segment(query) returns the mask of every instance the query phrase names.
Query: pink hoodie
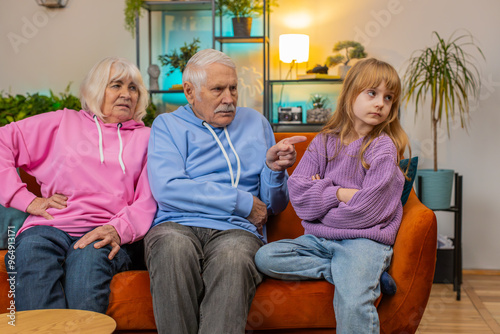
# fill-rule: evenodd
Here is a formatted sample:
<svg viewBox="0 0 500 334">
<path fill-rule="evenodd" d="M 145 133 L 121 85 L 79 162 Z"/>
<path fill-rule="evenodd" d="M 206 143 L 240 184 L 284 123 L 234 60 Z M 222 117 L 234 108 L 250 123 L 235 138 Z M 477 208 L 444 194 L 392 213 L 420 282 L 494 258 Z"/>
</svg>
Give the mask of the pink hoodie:
<svg viewBox="0 0 500 334">
<path fill-rule="evenodd" d="M 37 225 L 53 226 L 74 236 L 81 236 L 99 226 L 108 224 L 114 226 L 120 237 L 122 244 L 130 243 L 142 238 L 150 228 L 156 209 L 156 203 L 153 198 L 149 186 L 146 165 L 146 156 L 150 129 L 133 120 L 120 124 L 102 122 L 85 111 L 63 110 L 46 113 L 0 127 L 0 178 L 2 185 L 0 192 L 0 203 L 24 211 L 36 196 L 27 190 L 25 185 L 20 179 L 15 168 L 20 167 L 36 178 L 41 187 L 42 196 L 47 198 L 58 192 L 68 197 L 67 207 L 61 210 L 52 208 L 47 210 L 55 219 L 47 220 L 43 217 L 30 215 L 18 233 Z"/>
</svg>

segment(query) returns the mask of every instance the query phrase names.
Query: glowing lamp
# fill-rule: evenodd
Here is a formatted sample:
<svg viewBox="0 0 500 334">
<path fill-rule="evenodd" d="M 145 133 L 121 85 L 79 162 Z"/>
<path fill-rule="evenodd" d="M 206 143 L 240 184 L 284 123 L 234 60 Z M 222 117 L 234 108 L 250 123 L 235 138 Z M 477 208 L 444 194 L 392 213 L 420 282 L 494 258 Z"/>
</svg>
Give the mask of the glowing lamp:
<svg viewBox="0 0 500 334">
<path fill-rule="evenodd" d="M 284 34 L 279 36 L 279 57 L 282 62 L 287 63 L 300 63 L 307 62 L 309 57 L 309 36 L 304 34 Z"/>
</svg>

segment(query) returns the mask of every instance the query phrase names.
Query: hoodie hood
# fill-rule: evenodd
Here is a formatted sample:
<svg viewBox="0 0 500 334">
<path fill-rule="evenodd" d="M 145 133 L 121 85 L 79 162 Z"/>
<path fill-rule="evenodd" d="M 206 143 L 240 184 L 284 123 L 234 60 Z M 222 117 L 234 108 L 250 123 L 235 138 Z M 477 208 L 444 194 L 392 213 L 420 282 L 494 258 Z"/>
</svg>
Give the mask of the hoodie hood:
<svg viewBox="0 0 500 334">
<path fill-rule="evenodd" d="M 144 123 L 141 121 L 130 120 L 122 123 L 104 123 L 101 119 L 97 118 L 101 127 L 111 127 L 116 128 L 118 124 L 122 124 L 121 129 L 122 130 L 133 130 L 139 128 L 145 127 Z M 94 114 L 90 111 L 80 110 L 81 115 L 82 114 L 91 121 L 94 122 L 94 117 L 93 119 Z"/>
<path fill-rule="evenodd" d="M 221 151 L 227 163 L 229 173 L 232 187 L 236 188 L 239 182 L 241 170 L 241 164 L 239 156 L 233 145 L 227 128 L 232 124 L 230 124 L 222 128 L 214 128 L 205 121 L 197 117 L 192 110 L 189 104 L 179 108 L 175 111 L 172 114 L 191 124 L 210 132 Z M 233 167 L 227 152 L 221 140 L 223 140 L 222 136 L 225 136 L 225 141 L 233 153 L 237 163 L 235 172 L 233 172 Z"/>
<path fill-rule="evenodd" d="M 102 127 L 109 128 L 116 128 L 116 132 L 119 144 L 119 148 L 118 159 L 120 166 L 125 175 L 126 170 L 125 165 L 123 161 L 123 143 L 121 133 L 122 129 L 125 130 L 132 130 L 143 127 L 145 126 L 143 122 L 138 122 L 134 120 L 130 120 L 122 123 L 105 123 L 101 120 L 95 114 L 91 116 L 90 113 L 83 110 L 79 111 L 86 117 L 91 119 L 95 124 L 97 129 L 98 137 L 99 155 L 101 164 L 105 163 L 104 162 L 104 157 L 103 140 Z"/>
</svg>

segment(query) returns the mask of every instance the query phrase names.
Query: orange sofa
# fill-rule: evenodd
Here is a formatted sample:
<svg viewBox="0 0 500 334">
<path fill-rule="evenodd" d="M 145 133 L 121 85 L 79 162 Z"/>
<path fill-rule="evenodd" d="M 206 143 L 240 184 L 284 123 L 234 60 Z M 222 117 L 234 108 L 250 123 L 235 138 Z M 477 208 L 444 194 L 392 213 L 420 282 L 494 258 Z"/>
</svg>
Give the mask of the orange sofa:
<svg viewBox="0 0 500 334">
<path fill-rule="evenodd" d="M 425 309 L 430 293 L 435 268 L 437 237 L 437 228 L 435 214 L 420 202 L 413 191 L 404 207 L 403 219 L 394 247 L 394 254 L 389 272 L 397 283 L 397 293 L 393 296 L 383 296 L 376 302 L 381 324 L 381 333 L 415 333 Z M 334 287 L 325 281 L 282 281 L 266 278 L 258 288 L 247 321 L 247 333 L 335 333 L 336 323 L 332 304 L 334 291 Z M 116 275 L 111 282 L 110 302 L 107 314 L 117 321 L 117 333 L 156 333 L 152 307 L 148 271 L 128 271 Z M 269 241 L 287 238 L 294 238 L 303 234 L 301 222 L 289 204 L 285 211 L 278 215 L 270 218 L 267 224 Z M 9 288 L 5 266 L 2 260 L 0 266 L 0 310 L 0 314 L 6 312 L 10 301 L 8 296 Z M 296 145 L 299 161 L 309 142 L 316 133 L 302 133 L 308 137 L 308 142 Z M 23 180 L 27 181 L 30 190 L 37 192 L 37 184 L 24 173 Z M 276 141 L 298 133 L 276 133 Z M 0 255 L 2 259 L 6 250 L 1 250 Z M 294 166 L 287 171 L 292 174 Z"/>
</svg>

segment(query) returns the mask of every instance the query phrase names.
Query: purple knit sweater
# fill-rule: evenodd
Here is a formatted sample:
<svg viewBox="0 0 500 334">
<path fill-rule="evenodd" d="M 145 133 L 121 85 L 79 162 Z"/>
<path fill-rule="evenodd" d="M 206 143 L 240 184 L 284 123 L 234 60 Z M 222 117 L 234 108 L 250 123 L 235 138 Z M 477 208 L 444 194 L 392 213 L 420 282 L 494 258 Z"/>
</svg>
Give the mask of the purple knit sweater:
<svg viewBox="0 0 500 334">
<path fill-rule="evenodd" d="M 401 198 L 404 182 L 404 177 L 397 164 L 397 153 L 395 145 L 387 135 L 382 135 L 374 140 L 364 154 L 366 162 L 371 166 L 368 170 L 363 168 L 358 156 L 362 146 L 363 138 L 356 140 L 343 149 L 339 155 L 334 159 L 327 162 L 323 135 L 318 135 L 313 140 L 288 181 L 290 200 L 305 229 L 305 233 L 332 240 L 337 240 L 359 238 L 368 238 L 387 245 L 393 245 L 402 219 L 402 210 Z M 339 188 L 354 188 L 360 190 L 346 203 L 340 202 L 337 198 L 336 193 Z M 328 157 L 334 156 L 336 146 L 339 142 L 338 137 L 328 136 L 326 153 Z M 310 177 L 318 173 L 322 180 L 314 180 Z"/>
</svg>

